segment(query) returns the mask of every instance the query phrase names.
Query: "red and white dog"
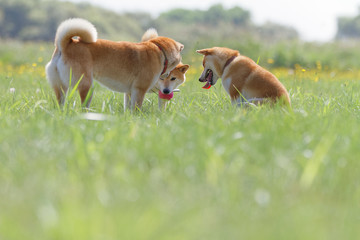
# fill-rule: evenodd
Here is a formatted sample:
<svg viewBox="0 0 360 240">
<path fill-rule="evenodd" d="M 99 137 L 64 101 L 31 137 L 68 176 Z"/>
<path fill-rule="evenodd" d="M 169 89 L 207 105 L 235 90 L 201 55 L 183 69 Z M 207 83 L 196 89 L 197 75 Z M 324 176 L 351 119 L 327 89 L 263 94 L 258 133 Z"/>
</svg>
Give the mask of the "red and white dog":
<svg viewBox="0 0 360 240">
<path fill-rule="evenodd" d="M 204 56 L 203 62 L 204 70 L 199 80 L 201 82 L 206 82 L 204 88 L 208 89 L 213 85 L 215 85 L 218 79 L 221 78 L 224 88 L 230 96 L 232 103 L 244 105 L 251 104 L 261 104 L 265 102 L 272 102 L 281 101 L 290 106 L 290 100 L 288 92 L 283 85 L 272 73 L 261 67 L 248 57 L 240 55 L 238 51 L 227 48 L 217 47 L 200 50 L 196 51 Z"/>
<path fill-rule="evenodd" d="M 127 93 L 125 100 L 125 106 L 132 109 L 141 108 L 145 94 L 156 85 L 159 79 L 167 77 L 170 73 L 181 61 L 181 57 L 180 53 L 185 46 L 169 38 L 163 37 L 157 37 L 141 43 L 123 42 L 115 42 L 97 38 L 97 31 L 91 23 L 83 19 L 69 19 L 60 24 L 57 31 L 55 39 L 55 50 L 51 60 L 46 67 L 46 73 L 49 81 L 55 92 L 59 104 L 64 103 L 64 97 L 69 87 L 69 79 L 72 79 L 71 84 L 74 86 L 81 79 L 78 88 L 82 104 L 89 108 L 91 97 L 91 90 L 94 78 L 103 85 L 114 91 Z"/>
</svg>

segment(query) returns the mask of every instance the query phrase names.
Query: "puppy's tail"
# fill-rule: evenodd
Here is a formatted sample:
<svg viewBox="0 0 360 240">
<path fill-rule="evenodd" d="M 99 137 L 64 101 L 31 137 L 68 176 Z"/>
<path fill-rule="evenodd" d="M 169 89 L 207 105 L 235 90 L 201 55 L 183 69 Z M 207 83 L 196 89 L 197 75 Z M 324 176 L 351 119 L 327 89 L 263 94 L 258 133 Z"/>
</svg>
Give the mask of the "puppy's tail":
<svg viewBox="0 0 360 240">
<path fill-rule="evenodd" d="M 141 41 L 144 42 L 150 40 L 159 36 L 157 30 L 155 28 L 151 28 L 147 30 L 142 37 Z"/>
<path fill-rule="evenodd" d="M 55 45 L 58 49 L 59 47 L 60 52 L 67 47 L 68 44 L 71 43 L 71 39 L 74 37 L 79 37 L 80 41 L 87 43 L 92 43 L 97 41 L 97 31 L 95 27 L 89 22 L 86 20 L 78 18 L 72 18 L 74 19 L 69 19 L 61 23 L 58 28 L 57 31 L 55 39 Z"/>
</svg>

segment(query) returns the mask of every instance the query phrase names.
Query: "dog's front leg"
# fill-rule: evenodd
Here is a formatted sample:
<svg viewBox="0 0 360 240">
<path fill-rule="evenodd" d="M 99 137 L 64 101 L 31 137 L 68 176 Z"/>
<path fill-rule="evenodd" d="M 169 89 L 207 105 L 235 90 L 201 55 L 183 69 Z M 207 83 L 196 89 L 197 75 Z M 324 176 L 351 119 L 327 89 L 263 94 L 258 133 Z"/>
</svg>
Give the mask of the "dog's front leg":
<svg viewBox="0 0 360 240">
<path fill-rule="evenodd" d="M 137 110 L 140 110 L 142 106 L 143 101 L 146 93 L 146 91 L 136 88 L 135 88 L 131 90 L 131 107 L 130 105 L 131 111 Z"/>
<path fill-rule="evenodd" d="M 125 93 L 124 96 L 124 111 L 128 110 L 129 108 L 130 110 L 131 102 L 131 93 Z"/>
<path fill-rule="evenodd" d="M 158 103 L 159 109 L 160 111 L 164 111 L 166 108 L 169 100 L 167 100 L 160 98 L 160 95 L 158 98 Z"/>
<path fill-rule="evenodd" d="M 246 99 L 242 97 L 238 97 L 238 98 L 232 100 L 232 104 L 237 106 L 238 107 L 246 109 L 250 107 L 250 106 L 254 106 L 256 105 L 252 103 L 247 101 Z"/>
<path fill-rule="evenodd" d="M 257 106 L 261 105 L 266 102 L 266 99 L 264 98 L 251 98 L 253 99 L 249 99 L 247 100 L 249 104 L 251 104 L 255 106 L 255 105 Z"/>
</svg>

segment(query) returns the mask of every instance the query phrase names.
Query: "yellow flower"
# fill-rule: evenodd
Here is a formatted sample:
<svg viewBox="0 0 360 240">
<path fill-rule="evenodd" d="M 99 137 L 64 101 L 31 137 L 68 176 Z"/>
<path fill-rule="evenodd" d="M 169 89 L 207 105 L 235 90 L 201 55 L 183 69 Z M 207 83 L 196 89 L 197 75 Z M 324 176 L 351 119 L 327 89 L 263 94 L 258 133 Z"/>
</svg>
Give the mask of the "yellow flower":
<svg viewBox="0 0 360 240">
<path fill-rule="evenodd" d="M 273 64 L 274 62 L 274 60 L 270 58 L 270 59 L 267 60 L 268 65 L 269 64 Z"/>
<path fill-rule="evenodd" d="M 317 61 L 316 64 L 317 70 L 321 71 L 322 69 L 322 65 L 320 61 Z"/>
</svg>

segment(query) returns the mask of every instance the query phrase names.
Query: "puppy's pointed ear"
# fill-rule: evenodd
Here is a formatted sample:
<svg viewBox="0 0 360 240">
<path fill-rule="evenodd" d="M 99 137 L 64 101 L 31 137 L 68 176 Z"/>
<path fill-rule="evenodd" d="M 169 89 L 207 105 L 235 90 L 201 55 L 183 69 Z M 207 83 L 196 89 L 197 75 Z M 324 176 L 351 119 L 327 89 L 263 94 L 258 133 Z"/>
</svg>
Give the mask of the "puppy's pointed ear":
<svg viewBox="0 0 360 240">
<path fill-rule="evenodd" d="M 191 66 L 186 64 L 184 65 L 185 64 L 181 65 L 178 67 L 177 67 L 181 73 L 185 74 L 189 68 Z"/>
<path fill-rule="evenodd" d="M 197 50 L 196 52 L 206 56 L 209 55 L 211 55 L 213 53 L 213 49 L 204 49 L 200 50 Z"/>
</svg>

